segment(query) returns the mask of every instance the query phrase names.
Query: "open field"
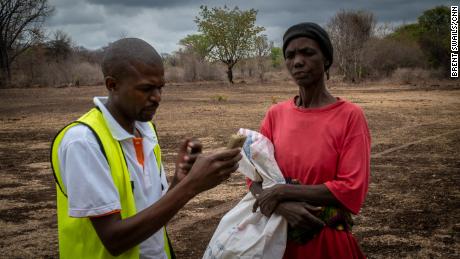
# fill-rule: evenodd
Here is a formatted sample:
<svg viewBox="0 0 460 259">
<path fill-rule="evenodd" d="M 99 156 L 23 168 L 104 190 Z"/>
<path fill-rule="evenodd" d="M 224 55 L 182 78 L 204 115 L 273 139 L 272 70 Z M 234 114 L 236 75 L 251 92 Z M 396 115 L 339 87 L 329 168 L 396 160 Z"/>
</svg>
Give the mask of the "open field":
<svg viewBox="0 0 460 259">
<path fill-rule="evenodd" d="M 346 87 L 332 85 L 332 93 L 361 105 L 365 110 L 373 138 L 372 149 L 372 176 L 368 197 L 360 215 L 356 217 L 353 231 L 369 258 L 460 258 L 460 86 L 457 82 L 450 85 L 418 86 L 376 85 Z M 57 234 L 55 212 L 55 186 L 49 163 L 49 145 L 56 132 L 67 123 L 75 119 L 92 106 L 91 96 L 106 94 L 104 87 L 23 89 L 0 90 L 0 258 L 57 258 Z M 238 85 L 230 87 L 226 84 L 210 83 L 173 85 L 165 87 L 161 106 L 155 119 L 163 151 L 164 163 L 170 175 L 173 171 L 173 163 L 176 149 L 181 139 L 187 136 L 197 136 L 208 150 L 222 146 L 229 135 L 241 127 L 257 129 L 266 109 L 276 101 L 280 101 L 295 95 L 297 89 L 295 85 L 286 83 L 259 85 Z M 221 216 L 233 206 L 247 192 L 242 175 L 235 174 L 226 183 L 193 199 L 169 224 L 169 230 L 178 258 L 200 258 Z"/>
</svg>

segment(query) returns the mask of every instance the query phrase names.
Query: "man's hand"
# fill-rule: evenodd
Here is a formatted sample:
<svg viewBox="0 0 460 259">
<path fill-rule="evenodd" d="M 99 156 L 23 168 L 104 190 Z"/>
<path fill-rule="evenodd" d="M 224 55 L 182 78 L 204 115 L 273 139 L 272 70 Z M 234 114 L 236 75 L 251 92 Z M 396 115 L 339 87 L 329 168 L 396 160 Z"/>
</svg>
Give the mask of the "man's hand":
<svg viewBox="0 0 460 259">
<path fill-rule="evenodd" d="M 279 203 L 275 211 L 278 214 L 284 217 L 288 222 L 291 227 L 296 228 L 300 228 L 304 229 L 308 231 L 316 231 L 321 229 L 326 225 L 323 221 L 312 214 L 318 212 L 322 209 L 321 208 L 312 206 L 307 203 L 303 202 L 296 202 L 288 201 Z"/>
<path fill-rule="evenodd" d="M 255 196 L 256 200 L 253 206 L 253 212 L 255 212 L 256 211 L 258 207 L 260 207 L 261 213 L 268 217 L 272 216 L 271 215 L 275 210 L 278 205 L 282 200 L 282 190 L 284 185 L 279 184 L 274 186 L 270 188 L 265 189 L 260 193 Z"/>
<path fill-rule="evenodd" d="M 206 190 L 211 189 L 230 177 L 231 173 L 235 172 L 238 168 L 238 162 L 242 157 L 240 153 L 242 148 L 237 148 L 233 149 L 229 149 L 208 154 L 199 154 L 192 167 L 185 178 L 183 180 L 184 184 L 192 187 L 195 195 Z"/>
<path fill-rule="evenodd" d="M 185 139 L 180 146 L 175 165 L 175 173 L 170 188 L 172 188 L 183 179 L 188 173 L 192 167 L 198 155 L 202 153 L 202 144 L 198 140 L 194 139 Z"/>
</svg>

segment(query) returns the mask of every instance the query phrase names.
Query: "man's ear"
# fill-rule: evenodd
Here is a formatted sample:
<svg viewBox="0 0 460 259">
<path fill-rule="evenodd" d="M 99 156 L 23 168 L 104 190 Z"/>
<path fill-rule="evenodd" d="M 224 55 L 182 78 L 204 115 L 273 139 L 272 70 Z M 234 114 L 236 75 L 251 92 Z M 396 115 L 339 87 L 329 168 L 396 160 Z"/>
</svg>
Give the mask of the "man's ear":
<svg viewBox="0 0 460 259">
<path fill-rule="evenodd" d="M 114 77 L 110 76 L 106 76 L 105 79 L 105 84 L 108 91 L 111 92 L 115 90 L 116 90 L 117 86 L 117 81 Z"/>
</svg>

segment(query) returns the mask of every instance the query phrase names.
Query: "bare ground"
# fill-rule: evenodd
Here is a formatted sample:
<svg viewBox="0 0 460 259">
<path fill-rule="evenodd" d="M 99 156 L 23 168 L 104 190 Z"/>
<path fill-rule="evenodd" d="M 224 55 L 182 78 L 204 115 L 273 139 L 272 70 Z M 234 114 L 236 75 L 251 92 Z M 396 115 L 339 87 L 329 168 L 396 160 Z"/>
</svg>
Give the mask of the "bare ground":
<svg viewBox="0 0 460 259">
<path fill-rule="evenodd" d="M 348 87 L 332 85 L 333 94 L 352 101 L 362 106 L 366 113 L 373 138 L 372 151 L 372 177 L 368 197 L 360 215 L 355 218 L 356 226 L 353 230 L 368 258 L 459 258 L 460 248 L 460 126 L 460 88 L 458 84 L 445 83 L 440 85 L 405 86 L 376 84 Z M 91 87 L 52 89 L 18 89 L 0 90 L 0 245 L 0 258 L 54 258 L 58 256 L 55 202 L 55 186 L 49 163 L 49 146 L 57 130 L 93 106 L 91 100 L 92 96 L 105 94 L 104 87 Z M 165 89 L 161 106 L 155 119 L 160 136 L 165 165 L 171 176 L 176 149 L 181 139 L 187 136 L 199 137 L 207 151 L 222 146 L 229 135 L 241 127 L 257 129 L 266 110 L 272 103 L 292 97 L 297 91 L 296 87 L 289 83 L 229 86 L 224 83 L 195 83 L 180 85 L 169 85 Z M 219 220 L 247 191 L 242 175 L 235 174 L 226 183 L 195 198 L 171 221 L 168 227 L 178 258 L 200 258 Z"/>
</svg>

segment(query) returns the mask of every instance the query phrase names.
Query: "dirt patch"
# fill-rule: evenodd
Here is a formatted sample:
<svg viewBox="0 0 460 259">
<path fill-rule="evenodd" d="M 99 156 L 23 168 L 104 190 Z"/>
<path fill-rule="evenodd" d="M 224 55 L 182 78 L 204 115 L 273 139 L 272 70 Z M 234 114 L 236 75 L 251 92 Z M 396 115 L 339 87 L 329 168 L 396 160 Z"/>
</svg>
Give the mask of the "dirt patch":
<svg viewBox="0 0 460 259">
<path fill-rule="evenodd" d="M 358 103 L 366 112 L 373 140 L 372 177 L 367 200 L 360 214 L 355 219 L 354 233 L 369 258 L 397 258 L 401 257 L 440 258 L 459 258 L 460 222 L 460 135 L 458 131 L 460 124 L 460 88 L 456 86 L 416 86 L 370 85 L 355 87 L 331 86 L 333 94 Z M 56 258 L 58 254 L 55 202 L 55 184 L 49 165 L 49 145 L 57 131 L 93 106 L 92 97 L 106 94 L 103 86 L 59 89 L 16 89 L 0 90 L 0 204 L 0 247 L 5 258 Z M 216 83 L 170 85 L 165 87 L 161 106 L 155 119 L 163 152 L 164 163 L 171 177 L 177 148 L 184 137 L 193 136 L 201 140 L 206 151 L 223 146 L 228 136 L 242 127 L 257 130 L 266 111 L 272 104 L 293 97 L 298 92 L 294 84 L 239 85 L 232 87 Z M 172 219 L 168 227 L 178 258 L 200 258 L 206 247 L 221 217 L 239 201 L 247 192 L 243 177 L 236 173 L 231 179 L 220 186 L 196 197 Z"/>
</svg>

